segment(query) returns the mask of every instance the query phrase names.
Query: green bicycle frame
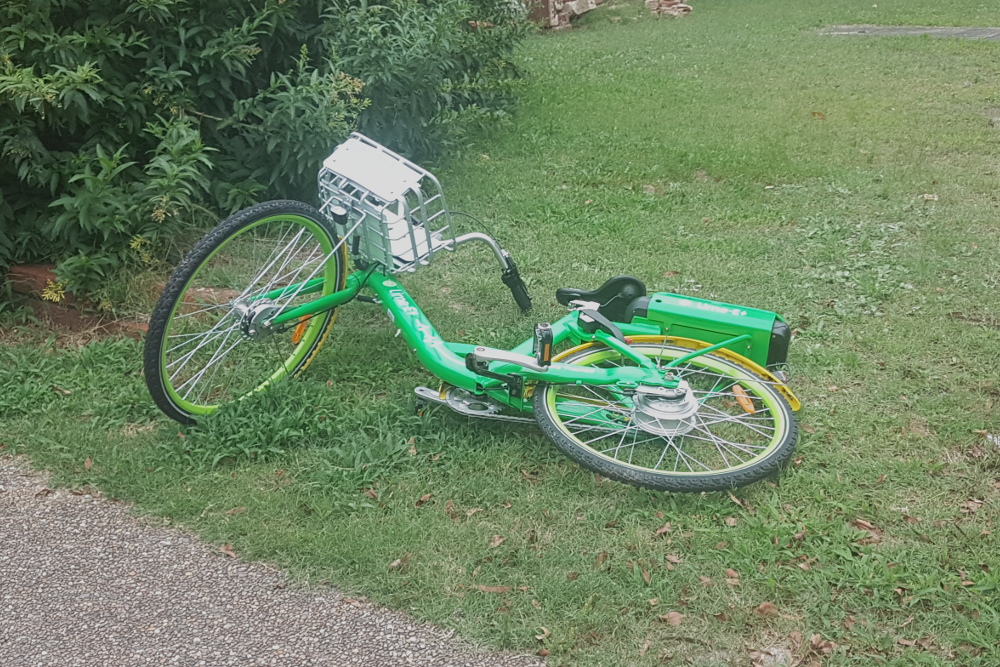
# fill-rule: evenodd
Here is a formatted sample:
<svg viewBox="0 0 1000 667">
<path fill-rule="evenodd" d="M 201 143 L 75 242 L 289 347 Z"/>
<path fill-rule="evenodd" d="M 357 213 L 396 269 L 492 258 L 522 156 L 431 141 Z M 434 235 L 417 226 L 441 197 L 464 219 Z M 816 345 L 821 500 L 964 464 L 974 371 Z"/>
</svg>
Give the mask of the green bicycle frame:
<svg viewBox="0 0 1000 667">
<path fill-rule="evenodd" d="M 348 276 L 345 288 L 304 305 L 285 311 L 273 318 L 271 326 L 277 328 L 341 305 L 355 298 L 363 288 L 370 289 L 408 346 L 427 369 L 446 383 L 478 394 L 487 393 L 496 400 L 519 410 L 531 411 L 531 400 L 512 394 L 502 380 L 479 375 L 466 367 L 466 356 L 474 351 L 489 352 L 490 348 L 468 344 L 445 342 L 406 290 L 389 275 L 372 270 L 355 272 Z M 604 331 L 587 332 L 580 327 L 578 311 L 574 311 L 552 324 L 554 346 L 568 340 L 577 345 L 586 342 L 599 342 L 611 347 L 635 363 L 636 367 L 599 368 L 553 362 L 542 371 L 508 362 L 492 362 L 489 367 L 491 374 L 516 375 L 526 381 L 566 384 L 613 385 L 634 386 L 638 384 L 669 387 L 678 385 L 669 370 L 695 357 L 748 337 L 744 335 L 688 354 L 660 368 L 653 361 Z M 323 288 L 322 278 L 307 282 L 300 291 L 296 284 L 258 297 L 275 300 L 290 294 L 316 292 Z M 661 335 L 661 330 L 654 325 L 616 323 L 624 335 Z M 533 340 L 528 339 L 508 352 L 533 357 Z"/>
</svg>

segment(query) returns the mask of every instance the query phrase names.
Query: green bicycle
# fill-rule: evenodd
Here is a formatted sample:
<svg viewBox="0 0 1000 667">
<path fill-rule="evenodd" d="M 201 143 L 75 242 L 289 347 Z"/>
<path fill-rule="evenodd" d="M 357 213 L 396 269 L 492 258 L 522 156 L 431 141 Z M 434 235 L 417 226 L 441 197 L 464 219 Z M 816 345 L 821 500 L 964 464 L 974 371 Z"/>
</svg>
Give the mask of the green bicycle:
<svg viewBox="0 0 1000 667">
<path fill-rule="evenodd" d="M 198 242 L 172 274 L 152 313 L 144 354 L 145 381 L 156 404 L 172 419 L 188 423 L 306 369 L 329 336 L 339 307 L 353 300 L 380 306 L 422 364 L 442 381 L 440 389 L 416 388 L 418 403 L 443 405 L 465 416 L 513 421 L 535 421 L 560 450 L 582 466 L 611 479 L 656 490 L 686 492 L 723 490 L 752 483 L 776 472 L 790 458 L 798 435 L 793 411 L 800 407 L 782 372 L 791 335 L 788 327 L 776 313 L 669 293 L 647 294 L 642 282 L 630 276 L 613 277 L 596 290 L 558 289 L 556 299 L 571 310 L 560 321 L 536 324 L 533 337 L 510 350 L 444 341 L 397 278 L 428 263 L 440 253 L 470 242 L 484 243 L 492 250 L 518 306 L 528 312 L 532 303 L 514 261 L 493 237 L 479 231 L 457 235 L 439 183 L 432 174 L 362 135 L 354 134 L 326 160 L 319 176 L 321 208 L 294 201 L 269 201 L 235 213 Z"/>
</svg>

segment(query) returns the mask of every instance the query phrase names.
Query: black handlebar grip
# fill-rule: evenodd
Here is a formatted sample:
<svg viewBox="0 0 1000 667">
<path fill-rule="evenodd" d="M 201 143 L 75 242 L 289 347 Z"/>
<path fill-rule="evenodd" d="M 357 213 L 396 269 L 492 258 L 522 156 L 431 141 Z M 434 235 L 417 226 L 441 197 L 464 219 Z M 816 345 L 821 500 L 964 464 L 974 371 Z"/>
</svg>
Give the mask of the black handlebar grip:
<svg viewBox="0 0 1000 667">
<path fill-rule="evenodd" d="M 529 312 L 532 306 L 532 301 L 524 283 L 520 276 L 516 266 L 512 261 L 508 260 L 511 267 L 504 271 L 502 275 L 502 280 L 510 290 L 516 303 L 522 312 Z"/>
</svg>

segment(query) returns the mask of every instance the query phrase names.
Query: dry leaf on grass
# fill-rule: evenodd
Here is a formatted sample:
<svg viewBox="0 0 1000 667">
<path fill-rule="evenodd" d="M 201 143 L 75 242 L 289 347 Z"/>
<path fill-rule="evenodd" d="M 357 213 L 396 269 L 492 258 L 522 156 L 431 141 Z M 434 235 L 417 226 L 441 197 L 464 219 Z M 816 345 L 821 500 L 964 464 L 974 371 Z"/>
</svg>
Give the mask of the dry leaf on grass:
<svg viewBox="0 0 1000 667">
<path fill-rule="evenodd" d="M 425 494 L 418 499 L 415 504 L 415 507 L 420 507 L 428 502 L 431 498 L 433 494 L 427 493 L 429 494 Z"/>
<path fill-rule="evenodd" d="M 607 553 L 603 551 L 598 554 L 596 558 L 595 557 L 594 569 L 599 569 L 607 559 Z"/>
<path fill-rule="evenodd" d="M 87 457 L 84 462 L 84 466 L 86 470 L 90 470 L 92 467 L 92 459 L 89 457 Z"/>
<path fill-rule="evenodd" d="M 239 557 L 235 551 L 234 552 L 232 545 L 228 544 L 224 544 L 220 547 L 219 551 L 224 554 L 230 557 L 235 558 Z"/>
<path fill-rule="evenodd" d="M 545 626 L 541 626 L 541 634 L 536 635 L 536 640 L 543 641 L 548 638 L 551 634 L 549 630 Z"/>
<path fill-rule="evenodd" d="M 666 614 L 660 615 L 658 617 L 659 620 L 668 623 L 669 625 L 676 626 L 682 622 L 684 615 L 673 611 Z"/>
<path fill-rule="evenodd" d="M 570 582 L 574 581 L 579 578 L 579 573 L 577 572 L 570 572 L 568 573 L 567 574 L 567 581 L 571 581 Z"/>
<path fill-rule="evenodd" d="M 490 547 L 495 548 L 499 546 L 504 542 L 506 538 L 500 535 L 493 535 L 493 536 L 490 542 Z"/>
<path fill-rule="evenodd" d="M 756 609 L 756 611 L 759 615 L 770 618 L 778 617 L 779 611 L 776 605 L 770 602 L 763 602 Z"/>
<path fill-rule="evenodd" d="M 511 592 L 511 587 L 507 586 L 496 586 L 478 585 L 472 588 L 484 593 L 501 594 Z"/>
<path fill-rule="evenodd" d="M 653 533 L 656 538 L 670 532 L 672 530 L 670 522 L 667 522 Z"/>
<path fill-rule="evenodd" d="M 412 553 L 408 553 L 403 556 L 395 560 L 389 564 L 388 568 L 389 570 L 404 569 L 408 564 L 412 558 Z"/>
<path fill-rule="evenodd" d="M 242 506 L 228 510 L 224 514 L 231 515 L 235 515 L 242 514 L 246 512 L 246 507 Z"/>
</svg>

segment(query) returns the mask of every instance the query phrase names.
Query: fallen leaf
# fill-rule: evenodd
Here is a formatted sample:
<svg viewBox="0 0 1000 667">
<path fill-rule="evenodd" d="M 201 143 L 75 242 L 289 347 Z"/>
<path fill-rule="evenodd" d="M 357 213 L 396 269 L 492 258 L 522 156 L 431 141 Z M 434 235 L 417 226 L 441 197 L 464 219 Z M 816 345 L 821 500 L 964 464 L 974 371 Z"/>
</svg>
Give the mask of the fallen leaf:
<svg viewBox="0 0 1000 667">
<path fill-rule="evenodd" d="M 984 504 L 983 500 L 974 499 L 970 499 L 962 503 L 961 508 L 961 512 L 968 514 L 972 514 L 978 511 L 979 508 Z"/>
<path fill-rule="evenodd" d="M 415 507 L 419 507 L 423 505 L 429 501 L 433 494 L 428 493 L 421 496 L 415 504 Z"/>
<path fill-rule="evenodd" d="M 665 560 L 670 563 L 675 564 L 680 564 L 682 561 L 681 557 L 673 554 L 665 554 Z"/>
<path fill-rule="evenodd" d="M 366 488 L 362 490 L 366 496 L 373 500 L 377 500 L 378 496 L 376 491 L 372 488 Z"/>
<path fill-rule="evenodd" d="M 813 651 L 820 654 L 827 655 L 831 654 L 836 645 L 831 641 L 825 640 L 818 634 L 813 634 L 810 638 L 810 646 Z"/>
<path fill-rule="evenodd" d="M 727 492 L 730 499 L 735 503 L 744 509 L 749 511 L 749 505 L 740 499 L 735 496 L 731 491 Z"/>
<path fill-rule="evenodd" d="M 923 201 L 928 202 L 934 202 L 939 201 L 939 196 L 935 194 L 931 194 L 923 194 L 922 197 Z"/>
<path fill-rule="evenodd" d="M 651 644 L 651 639 L 646 639 L 642 645 L 639 652 L 640 657 L 644 656 L 647 652 Z"/>
<path fill-rule="evenodd" d="M 474 514 L 484 510 L 481 508 L 472 508 L 465 510 L 466 517 L 470 517 L 474 515 Z"/>
<path fill-rule="evenodd" d="M 671 532 L 671 523 L 667 522 L 654 533 L 655 538 Z"/>
<path fill-rule="evenodd" d="M 677 626 L 683 621 L 684 615 L 677 612 L 673 611 L 666 614 L 658 616 L 659 620 L 663 621 L 673 626 Z"/>
<path fill-rule="evenodd" d="M 731 569 L 726 569 L 724 573 L 727 578 L 738 579 L 740 578 L 740 574 L 736 571 L 730 568 Z"/>
<path fill-rule="evenodd" d="M 478 585 L 473 587 L 474 589 L 484 593 L 501 594 L 511 592 L 511 587 L 507 586 L 494 586 Z"/>
<path fill-rule="evenodd" d="M 53 391 L 62 395 L 71 395 L 73 392 L 70 390 L 65 389 L 58 386 L 52 386 Z"/>
<path fill-rule="evenodd" d="M 237 558 L 238 556 L 230 544 L 224 544 L 220 547 L 219 551 L 224 554 L 228 556 L 233 558 Z"/>
<path fill-rule="evenodd" d="M 650 607 L 655 607 L 660 603 L 660 599 L 658 598 L 653 598 L 648 600 L 648 603 Z"/>
<path fill-rule="evenodd" d="M 493 535 L 493 536 L 490 542 L 490 547 L 495 548 L 502 544 L 506 538 L 500 535 Z"/>
<path fill-rule="evenodd" d="M 716 620 L 718 620 L 722 622 L 726 622 L 730 619 L 726 613 L 722 612 L 722 613 L 715 614 L 713 615 Z"/>
<path fill-rule="evenodd" d="M 578 572 L 570 572 L 568 573 L 567 574 L 567 581 L 571 582 L 576 580 L 580 577 Z"/>
<path fill-rule="evenodd" d="M 596 558 L 595 557 L 594 569 L 599 569 L 607 559 L 607 553 L 603 551 L 598 554 Z"/>
<path fill-rule="evenodd" d="M 541 609 L 541 605 L 536 599 L 532 599 L 531 602 L 532 606 L 533 606 L 537 609 Z"/>
<path fill-rule="evenodd" d="M 388 569 L 391 570 L 399 569 L 401 570 L 405 568 L 408 564 L 412 558 L 412 553 L 408 553 L 403 556 L 395 560 L 388 565 Z"/>
<path fill-rule="evenodd" d="M 802 424 L 801 427 L 804 432 L 811 434 L 815 434 L 815 429 L 809 425 L 807 424 Z"/>
<path fill-rule="evenodd" d="M 651 576 L 647 569 L 643 567 L 642 569 L 641 567 L 641 573 L 643 578 L 647 584 L 651 584 Z"/>
<path fill-rule="evenodd" d="M 738 521 L 735 517 L 727 517 L 724 521 L 725 525 L 729 527 L 734 527 L 737 525 Z"/>
<path fill-rule="evenodd" d="M 701 583 L 705 588 L 710 587 L 712 582 L 711 578 L 704 576 L 699 576 L 699 579 Z"/>
<path fill-rule="evenodd" d="M 550 653 L 548 649 L 542 648 L 536 653 L 540 656 L 544 657 L 548 656 Z"/>
<path fill-rule="evenodd" d="M 916 641 L 904 638 L 898 638 L 896 642 L 900 645 L 910 647 L 916 645 Z"/>
<path fill-rule="evenodd" d="M 86 470 L 90 470 L 92 467 L 92 459 L 89 457 L 87 457 L 84 462 L 84 466 Z"/>
<path fill-rule="evenodd" d="M 811 117 L 816 120 L 817 120 L 821 121 L 826 119 L 825 113 L 824 113 L 820 111 L 812 111 L 811 113 Z"/>
<path fill-rule="evenodd" d="M 246 512 L 246 506 L 241 506 L 239 507 L 233 508 L 225 512 L 225 514 L 230 515 L 235 515 L 242 514 Z"/>
<path fill-rule="evenodd" d="M 549 630 L 546 627 L 542 626 L 540 627 L 542 634 L 536 635 L 536 640 L 543 641 L 548 638 L 551 634 Z"/>
<path fill-rule="evenodd" d="M 848 615 L 845 619 L 843 624 L 845 629 L 848 631 L 852 630 L 852 629 L 856 622 L 856 619 L 852 616 Z"/>
<path fill-rule="evenodd" d="M 756 609 L 756 611 L 759 615 L 770 618 L 778 617 L 779 613 L 778 607 L 770 602 L 763 602 Z"/>
<path fill-rule="evenodd" d="M 411 444 L 408 449 L 407 451 L 409 456 L 416 456 L 418 452 L 415 446 Z"/>
<path fill-rule="evenodd" d="M 728 547 L 728 543 L 724 541 L 719 541 L 714 547 L 718 550 L 723 550 L 727 548 Z"/>
<path fill-rule="evenodd" d="M 681 274 L 677 271 L 669 270 L 663 273 L 663 277 L 675 277 Z"/>
</svg>

